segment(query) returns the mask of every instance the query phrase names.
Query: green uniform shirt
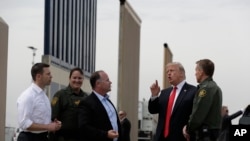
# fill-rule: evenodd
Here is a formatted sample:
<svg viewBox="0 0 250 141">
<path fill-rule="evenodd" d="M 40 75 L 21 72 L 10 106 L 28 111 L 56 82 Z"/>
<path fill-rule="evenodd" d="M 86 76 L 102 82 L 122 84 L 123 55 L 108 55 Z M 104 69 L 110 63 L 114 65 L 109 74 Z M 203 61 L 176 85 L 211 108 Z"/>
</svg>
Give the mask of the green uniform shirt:
<svg viewBox="0 0 250 141">
<path fill-rule="evenodd" d="M 71 87 L 69 86 L 65 88 L 60 90 L 55 94 L 51 103 L 52 105 L 52 120 L 57 119 L 62 122 L 62 126 L 59 132 L 60 132 L 61 130 L 62 134 L 66 134 L 69 132 L 73 133 L 78 130 L 78 106 L 81 100 L 85 98 L 88 95 L 81 90 L 79 94 L 74 93 Z"/>
<path fill-rule="evenodd" d="M 199 84 L 197 93 L 196 94 L 193 102 L 193 106 L 192 113 L 190 116 L 189 123 L 188 121 L 187 129 L 189 133 L 193 133 L 196 131 L 200 130 L 203 126 L 207 126 L 208 129 L 220 129 L 221 121 L 221 117 L 222 97 L 222 92 L 218 85 L 214 82 L 212 78 L 208 78 Z"/>
</svg>

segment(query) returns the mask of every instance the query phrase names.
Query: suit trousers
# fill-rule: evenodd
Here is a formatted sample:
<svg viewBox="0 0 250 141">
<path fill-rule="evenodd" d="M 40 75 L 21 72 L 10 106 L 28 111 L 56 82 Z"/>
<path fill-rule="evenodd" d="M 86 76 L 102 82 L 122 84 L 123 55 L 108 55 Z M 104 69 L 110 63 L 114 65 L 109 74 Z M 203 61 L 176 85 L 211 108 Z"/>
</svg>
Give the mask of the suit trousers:
<svg viewBox="0 0 250 141">
<path fill-rule="evenodd" d="M 40 133 L 23 132 L 21 132 L 18 137 L 17 141 L 48 141 L 48 132 Z"/>
</svg>

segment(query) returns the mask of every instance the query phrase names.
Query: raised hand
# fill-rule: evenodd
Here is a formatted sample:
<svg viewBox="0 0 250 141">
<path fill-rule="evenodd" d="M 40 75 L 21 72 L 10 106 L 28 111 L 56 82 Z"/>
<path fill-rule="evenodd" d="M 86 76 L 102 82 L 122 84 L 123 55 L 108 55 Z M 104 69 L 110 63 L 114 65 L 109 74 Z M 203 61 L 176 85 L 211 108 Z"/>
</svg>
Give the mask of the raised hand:
<svg viewBox="0 0 250 141">
<path fill-rule="evenodd" d="M 158 82 L 156 79 L 155 83 L 152 84 L 150 88 L 152 96 L 153 97 L 154 96 L 158 96 L 159 92 L 160 92 L 160 88 L 158 84 Z"/>
</svg>

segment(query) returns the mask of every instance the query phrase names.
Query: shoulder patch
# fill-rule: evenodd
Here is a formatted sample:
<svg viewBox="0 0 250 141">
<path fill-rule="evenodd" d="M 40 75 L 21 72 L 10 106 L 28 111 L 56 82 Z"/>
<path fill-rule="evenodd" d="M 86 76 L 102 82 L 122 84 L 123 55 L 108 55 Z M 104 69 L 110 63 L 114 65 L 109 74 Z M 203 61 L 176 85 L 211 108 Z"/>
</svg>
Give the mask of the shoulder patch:
<svg viewBox="0 0 250 141">
<path fill-rule="evenodd" d="M 202 89 L 202 91 L 201 89 L 198 95 L 199 97 L 203 97 L 206 96 L 206 90 Z"/>
<path fill-rule="evenodd" d="M 51 104 L 52 104 L 53 107 L 57 102 L 58 100 L 58 97 L 54 97 L 52 100 Z"/>
</svg>

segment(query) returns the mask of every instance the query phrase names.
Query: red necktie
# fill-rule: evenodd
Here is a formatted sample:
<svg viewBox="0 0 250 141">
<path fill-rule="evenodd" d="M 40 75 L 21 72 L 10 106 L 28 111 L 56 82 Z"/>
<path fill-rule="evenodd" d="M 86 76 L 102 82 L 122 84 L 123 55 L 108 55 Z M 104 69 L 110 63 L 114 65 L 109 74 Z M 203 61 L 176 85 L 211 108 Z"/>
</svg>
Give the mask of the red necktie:
<svg viewBox="0 0 250 141">
<path fill-rule="evenodd" d="M 165 126 L 164 133 L 164 137 L 167 137 L 169 133 L 169 125 L 171 114 L 174 101 L 176 93 L 177 87 L 174 87 L 172 91 L 170 97 L 169 95 L 169 99 L 167 107 L 166 115 Z"/>
</svg>

